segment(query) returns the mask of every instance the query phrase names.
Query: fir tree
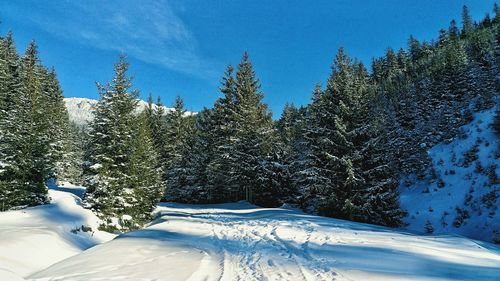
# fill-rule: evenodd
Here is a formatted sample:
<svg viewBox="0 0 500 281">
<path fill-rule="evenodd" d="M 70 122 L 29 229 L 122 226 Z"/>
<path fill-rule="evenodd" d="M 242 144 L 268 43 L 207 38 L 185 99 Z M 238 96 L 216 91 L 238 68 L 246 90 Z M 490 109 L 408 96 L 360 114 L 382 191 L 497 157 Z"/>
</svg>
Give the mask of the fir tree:
<svg viewBox="0 0 500 281">
<path fill-rule="evenodd" d="M 186 110 L 182 98 L 177 96 L 173 106 L 173 110 L 166 115 L 165 144 L 164 148 L 165 158 L 161 164 L 165 173 L 166 187 L 165 194 L 167 200 L 177 201 L 180 195 L 179 182 L 184 177 L 182 174 L 182 169 L 179 167 L 184 161 L 185 152 L 190 150 L 190 142 L 193 132 L 193 120 L 189 117 L 185 117 Z"/>
<path fill-rule="evenodd" d="M 87 158 L 88 164 L 85 171 L 85 180 L 88 187 L 85 199 L 86 205 L 97 213 L 104 220 L 102 228 L 124 230 L 135 228 L 142 224 L 149 215 L 159 198 L 154 198 L 157 194 L 154 174 L 156 170 L 154 150 L 149 129 L 145 129 L 147 122 L 142 118 L 138 120 L 134 113 L 137 103 L 138 90 L 131 91 L 132 81 L 127 75 L 128 65 L 123 55 L 115 66 L 115 76 L 111 84 L 103 85 L 98 84 L 101 98 L 95 110 L 95 117 L 91 126 L 90 139 L 90 144 Z"/>
<path fill-rule="evenodd" d="M 232 162 L 233 160 L 232 156 L 233 148 L 236 138 L 234 138 L 236 127 L 236 111 L 235 106 L 236 102 L 236 84 L 233 74 L 234 70 L 232 66 L 228 66 L 225 73 L 220 90 L 224 96 L 216 100 L 214 107 L 210 114 L 205 115 L 210 118 L 207 123 L 212 130 L 205 135 L 204 137 L 208 142 L 211 151 L 210 160 L 207 167 L 207 181 L 206 185 L 209 200 L 212 202 L 221 202 L 233 200 L 237 200 L 238 184 L 234 179 L 236 171 L 236 163 Z"/>
<path fill-rule="evenodd" d="M 473 31 L 474 27 L 474 23 L 470 14 L 467 6 L 464 5 L 462 11 L 462 36 L 464 37 L 468 35 Z"/>
<path fill-rule="evenodd" d="M 45 114 L 45 110 L 50 109 L 50 105 L 46 94 L 43 90 L 43 69 L 39 61 L 37 47 L 34 41 L 30 43 L 20 63 L 19 74 L 21 85 L 18 112 L 19 115 L 17 137 L 18 155 L 17 162 L 20 167 L 21 173 L 18 178 L 27 192 L 27 197 L 23 199 L 27 205 L 33 205 L 48 202 L 46 182 L 49 178 L 54 168 L 53 153 L 50 146 L 51 142 L 50 135 L 50 115 Z"/>
<path fill-rule="evenodd" d="M 154 145 L 146 114 L 140 114 L 133 125 L 135 136 L 132 143 L 132 153 L 130 157 L 129 170 L 129 178 L 127 184 L 124 189 L 125 213 L 131 216 L 132 220 L 122 220 L 127 229 L 134 229 L 140 227 L 149 220 L 151 219 L 151 213 L 158 203 L 163 194 L 163 190 L 161 182 L 161 175 L 158 168 L 158 155 Z"/>
<path fill-rule="evenodd" d="M 260 185 L 258 181 L 258 170 L 264 159 L 272 150 L 271 145 L 274 132 L 272 125 L 271 113 L 268 110 L 267 105 L 262 103 L 263 95 L 260 91 L 260 85 L 255 76 L 252 65 L 249 60 L 247 53 L 244 53 L 236 74 L 235 108 L 235 132 L 232 136 L 235 140 L 231 156 L 233 164 L 240 163 L 235 167 L 236 171 L 233 180 L 239 183 L 238 198 L 253 202 L 253 197 L 256 189 L 262 189 L 266 187 Z"/>
<path fill-rule="evenodd" d="M 19 133 L 20 126 L 25 125 L 21 122 L 23 106 L 21 92 L 21 82 L 19 76 L 19 59 L 14 44 L 12 33 L 10 33 L 0 41 L 0 125 L 0 210 L 2 211 L 25 204 L 26 204 L 27 191 L 21 179 L 25 171 L 19 162 L 20 158 L 19 149 L 21 136 Z"/>
</svg>

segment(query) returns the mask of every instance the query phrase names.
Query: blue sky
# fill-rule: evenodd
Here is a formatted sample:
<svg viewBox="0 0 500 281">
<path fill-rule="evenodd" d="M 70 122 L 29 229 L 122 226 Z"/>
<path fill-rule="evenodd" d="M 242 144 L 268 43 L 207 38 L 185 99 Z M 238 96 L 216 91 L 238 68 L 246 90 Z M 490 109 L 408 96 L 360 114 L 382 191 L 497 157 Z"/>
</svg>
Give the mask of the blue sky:
<svg viewBox="0 0 500 281">
<path fill-rule="evenodd" d="M 169 106 L 177 95 L 182 95 L 189 110 L 197 111 L 205 106 L 210 107 L 219 95 L 219 82 L 227 64 L 237 65 L 244 50 L 248 51 L 262 85 L 262 89 L 275 117 L 279 116 L 285 103 L 308 104 L 314 84 L 324 82 L 329 75 L 331 62 L 338 48 L 344 46 L 348 54 L 369 64 L 372 57 L 382 55 L 388 46 L 397 49 L 405 46 L 410 33 L 420 40 L 436 38 L 440 27 L 447 27 L 453 17 L 460 22 L 462 5 L 467 4 L 475 21 L 492 11 L 494 0 L 473 0 L 469 1 L 449 0 L 389 0 L 385 1 L 325 0 L 306 1 L 284 0 L 223 0 L 202 1 L 196 0 L 175 1 L 161 0 L 96 0 L 80 1 L 58 0 L 46 1 L 21 0 L 0 2 L 0 32 L 13 31 L 18 48 L 22 52 L 31 39 L 35 39 L 38 43 L 43 64 L 55 67 L 66 97 L 99 98 L 94 81 L 107 82 L 113 77 L 112 66 L 121 52 L 128 55 L 135 86 L 144 98 L 150 93 L 161 98 Z"/>
</svg>

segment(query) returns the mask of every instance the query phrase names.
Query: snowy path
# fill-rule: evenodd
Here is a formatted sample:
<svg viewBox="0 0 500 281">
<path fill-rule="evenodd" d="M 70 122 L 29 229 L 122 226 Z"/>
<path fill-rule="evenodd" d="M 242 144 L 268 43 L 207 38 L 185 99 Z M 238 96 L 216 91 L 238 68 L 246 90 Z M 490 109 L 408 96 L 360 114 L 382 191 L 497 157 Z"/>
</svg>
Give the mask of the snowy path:
<svg viewBox="0 0 500 281">
<path fill-rule="evenodd" d="M 452 236 L 420 236 L 373 226 L 308 215 L 293 210 L 279 209 L 259 209 L 245 203 L 199 206 L 167 204 L 158 209 L 162 216 L 146 229 L 126 234 L 54 265 L 31 276 L 33 280 L 178 280 L 200 281 L 270 280 L 497 280 L 500 275 L 500 248 L 490 244 L 479 244 L 468 239 Z"/>
</svg>

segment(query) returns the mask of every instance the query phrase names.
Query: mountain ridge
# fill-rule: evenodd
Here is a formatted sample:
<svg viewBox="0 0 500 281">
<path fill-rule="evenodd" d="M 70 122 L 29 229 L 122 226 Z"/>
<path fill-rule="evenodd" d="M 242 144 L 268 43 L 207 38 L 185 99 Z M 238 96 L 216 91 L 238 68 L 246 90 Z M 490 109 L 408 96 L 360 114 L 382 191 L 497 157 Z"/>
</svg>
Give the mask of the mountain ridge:
<svg viewBox="0 0 500 281">
<path fill-rule="evenodd" d="M 98 100 L 88 98 L 76 97 L 72 97 L 68 98 L 64 98 L 64 102 L 69 115 L 69 120 L 79 126 L 84 126 L 90 123 L 93 119 L 93 110 L 98 102 Z M 138 99 L 137 112 L 142 112 L 149 105 L 146 101 Z M 175 110 L 169 107 L 163 106 L 165 113 L 170 112 Z M 187 116 L 195 115 L 197 112 L 186 111 L 184 115 Z M 157 108 L 157 105 L 153 103 L 153 108 Z"/>
</svg>

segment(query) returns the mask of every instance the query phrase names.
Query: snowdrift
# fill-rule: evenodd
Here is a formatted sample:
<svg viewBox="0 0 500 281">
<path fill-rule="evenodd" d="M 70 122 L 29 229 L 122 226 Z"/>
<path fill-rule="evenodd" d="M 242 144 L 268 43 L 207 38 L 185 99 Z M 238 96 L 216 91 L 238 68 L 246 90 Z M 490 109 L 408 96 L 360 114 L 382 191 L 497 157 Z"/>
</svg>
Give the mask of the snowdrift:
<svg viewBox="0 0 500 281">
<path fill-rule="evenodd" d="M 81 205 L 81 200 L 76 194 L 82 194 L 84 190 L 80 187 L 67 186 L 58 190 L 48 190 L 51 198 L 51 204 L 29 208 L 22 210 L 0 213 L 0 280 L 14 280 L 13 275 L 26 276 L 83 251 L 102 242 L 111 240 L 115 235 L 97 230 L 99 219 L 88 210 L 84 209 Z M 86 231 L 82 231 L 82 224 Z"/>
</svg>

